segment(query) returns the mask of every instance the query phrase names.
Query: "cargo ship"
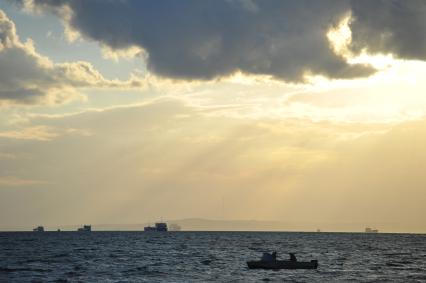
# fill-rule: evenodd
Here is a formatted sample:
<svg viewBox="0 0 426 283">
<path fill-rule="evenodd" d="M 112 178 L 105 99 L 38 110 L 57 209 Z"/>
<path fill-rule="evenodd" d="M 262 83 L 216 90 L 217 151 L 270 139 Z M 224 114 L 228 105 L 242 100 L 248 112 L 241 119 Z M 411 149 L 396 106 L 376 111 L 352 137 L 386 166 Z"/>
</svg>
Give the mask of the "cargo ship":
<svg viewBox="0 0 426 283">
<path fill-rule="evenodd" d="M 44 227 L 43 226 L 39 226 L 35 228 L 32 230 L 35 232 L 44 232 Z"/>
<path fill-rule="evenodd" d="M 85 225 L 82 227 L 77 229 L 78 232 L 91 232 L 91 225 Z"/>
<path fill-rule="evenodd" d="M 155 226 L 148 226 L 144 227 L 144 231 L 147 232 L 151 231 L 158 232 L 166 232 L 168 231 L 167 224 L 162 222 L 157 222 L 159 223 L 155 223 Z"/>
</svg>

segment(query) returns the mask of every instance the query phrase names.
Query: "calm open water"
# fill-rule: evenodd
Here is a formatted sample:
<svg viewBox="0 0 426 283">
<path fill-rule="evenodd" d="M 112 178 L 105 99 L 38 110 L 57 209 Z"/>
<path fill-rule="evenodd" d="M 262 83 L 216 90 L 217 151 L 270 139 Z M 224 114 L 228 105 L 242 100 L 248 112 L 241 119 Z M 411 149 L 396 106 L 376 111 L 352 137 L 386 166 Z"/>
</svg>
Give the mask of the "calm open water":
<svg viewBox="0 0 426 283">
<path fill-rule="evenodd" d="M 391 234 L 331 233 L 277 233 L 255 232 L 172 232 L 164 233 L 124 232 L 93 232 L 89 233 L 67 232 L 47 232 L 43 233 L 19 232 L 17 233 L 0 233 L 0 282 L 73 282 L 77 281 L 90 282 L 204 282 L 208 281 L 229 282 L 285 281 L 294 282 L 426 282 L 426 235 Z M 288 258 L 287 252 L 296 252 L 299 260 L 319 259 L 319 266 L 318 270 L 282 270 L 278 271 L 248 270 L 245 261 L 259 258 L 262 252 L 276 250 L 279 258 Z"/>
</svg>

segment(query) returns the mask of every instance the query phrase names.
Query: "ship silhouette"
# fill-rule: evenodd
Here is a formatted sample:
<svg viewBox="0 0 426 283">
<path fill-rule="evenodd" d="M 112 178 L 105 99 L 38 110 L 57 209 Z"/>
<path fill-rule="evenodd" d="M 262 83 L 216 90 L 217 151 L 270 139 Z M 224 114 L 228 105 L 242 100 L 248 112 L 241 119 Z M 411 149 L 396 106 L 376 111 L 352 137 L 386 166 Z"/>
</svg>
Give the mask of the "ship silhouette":
<svg viewBox="0 0 426 283">
<path fill-rule="evenodd" d="M 155 226 L 148 226 L 144 227 L 144 231 L 149 232 L 149 231 L 166 232 L 168 231 L 167 224 L 162 222 L 159 222 L 155 223 Z"/>
<path fill-rule="evenodd" d="M 82 232 L 91 232 L 91 225 L 83 225 L 83 227 L 77 229 L 77 231 Z"/>
</svg>

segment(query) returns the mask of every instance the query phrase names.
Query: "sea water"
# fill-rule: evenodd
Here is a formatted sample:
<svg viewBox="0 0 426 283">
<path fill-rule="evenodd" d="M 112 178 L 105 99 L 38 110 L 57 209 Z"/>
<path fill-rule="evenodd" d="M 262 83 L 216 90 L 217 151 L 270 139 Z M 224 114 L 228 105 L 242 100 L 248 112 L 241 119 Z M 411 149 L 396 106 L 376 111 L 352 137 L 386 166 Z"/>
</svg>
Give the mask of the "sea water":
<svg viewBox="0 0 426 283">
<path fill-rule="evenodd" d="M 261 232 L 73 232 L 17 232 L 12 233 L 2 232 L 0 236 L 0 282 L 199 282 L 257 282 L 261 281 L 300 282 L 426 282 L 426 235 L 404 234 L 325 233 Z M 288 252 L 294 252 L 300 261 L 319 260 L 318 270 L 248 270 L 246 261 L 259 259 L 262 252 L 277 251 L 279 260 L 288 258 Z"/>
</svg>

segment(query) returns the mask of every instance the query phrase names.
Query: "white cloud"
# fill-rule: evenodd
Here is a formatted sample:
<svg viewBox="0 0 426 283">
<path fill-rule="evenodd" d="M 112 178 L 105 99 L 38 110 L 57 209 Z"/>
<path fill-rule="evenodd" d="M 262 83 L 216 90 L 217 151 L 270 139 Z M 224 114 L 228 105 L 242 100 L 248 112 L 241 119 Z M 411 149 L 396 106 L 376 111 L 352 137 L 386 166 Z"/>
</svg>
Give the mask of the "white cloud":
<svg viewBox="0 0 426 283">
<path fill-rule="evenodd" d="M 49 58 L 41 55 L 35 50 L 33 42 L 29 39 L 26 43 L 21 42 L 16 32 L 15 25 L 7 16 L 4 12 L 0 10 L 0 105 L 19 104 L 57 104 L 66 102 L 77 99 L 85 99 L 80 89 L 93 88 L 121 88 L 125 89 L 136 88 L 140 89 L 146 87 L 149 82 L 144 81 L 148 78 L 143 78 L 133 75 L 126 81 L 105 79 L 100 72 L 95 69 L 89 62 L 79 61 L 75 62 L 57 63 L 52 62 Z"/>
</svg>

